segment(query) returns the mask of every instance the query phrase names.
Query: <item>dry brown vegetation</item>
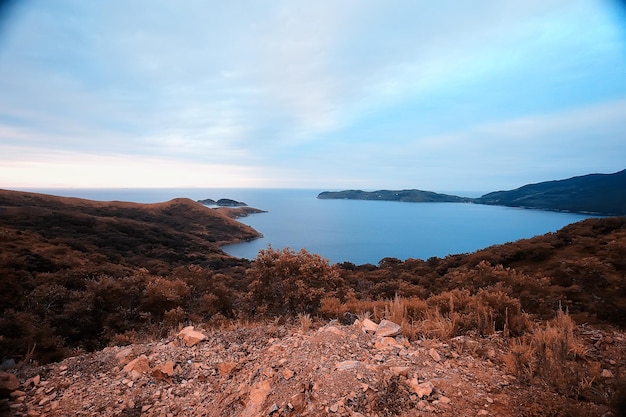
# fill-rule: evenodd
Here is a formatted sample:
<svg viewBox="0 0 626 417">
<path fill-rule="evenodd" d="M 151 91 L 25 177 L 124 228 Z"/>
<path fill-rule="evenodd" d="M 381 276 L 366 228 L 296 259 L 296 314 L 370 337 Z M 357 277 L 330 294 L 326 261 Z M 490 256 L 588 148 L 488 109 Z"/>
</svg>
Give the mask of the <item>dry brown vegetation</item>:
<svg viewBox="0 0 626 417">
<path fill-rule="evenodd" d="M 307 330 L 314 320 L 352 320 L 356 316 L 390 320 L 400 324 L 408 339 L 453 341 L 456 336 L 502 337 L 506 354 L 496 359 L 522 382 L 543 387 L 538 394 L 538 403 L 551 396 L 577 402 L 609 404 L 617 398 L 620 374 L 613 385 L 601 377 L 601 352 L 584 340 L 582 326 L 626 327 L 626 217 L 591 219 L 567 226 L 555 233 L 492 247 L 473 253 L 424 260 L 384 258 L 378 265 L 330 264 L 327 260 L 306 251 L 264 249 L 253 262 L 227 257 L 218 247 L 226 242 L 254 238 L 257 233 L 225 216 L 184 198 L 161 204 L 101 203 L 31 194 L 1 191 L 0 202 L 0 358 L 21 361 L 32 351 L 32 359 L 42 362 L 55 361 L 75 352 L 96 350 L 112 344 L 122 345 L 166 335 L 171 328 L 191 322 L 216 326 L 247 321 L 290 320 Z M 611 359 L 619 370 L 626 365 L 623 353 Z"/>
</svg>

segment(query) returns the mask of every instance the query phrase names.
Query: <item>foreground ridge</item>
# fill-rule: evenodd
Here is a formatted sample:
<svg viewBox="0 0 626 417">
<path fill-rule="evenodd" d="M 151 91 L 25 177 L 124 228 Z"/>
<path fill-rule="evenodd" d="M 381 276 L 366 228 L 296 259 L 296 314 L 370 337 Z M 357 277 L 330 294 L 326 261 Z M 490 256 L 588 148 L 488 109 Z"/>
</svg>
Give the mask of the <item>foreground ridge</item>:
<svg viewBox="0 0 626 417">
<path fill-rule="evenodd" d="M 186 328 L 177 334 L 156 342 L 120 347 L 110 347 L 96 353 L 75 357 L 44 367 L 28 367 L 19 372 L 21 387 L 11 394 L 10 409 L 15 416 L 73 415 L 80 416 L 280 416 L 295 415 L 380 416 L 471 415 L 520 416 L 547 410 L 534 391 L 542 388 L 525 385 L 508 372 L 502 360 L 506 350 L 506 342 L 499 334 L 478 340 L 468 336 L 459 336 L 446 341 L 424 339 L 410 342 L 401 335 L 383 336 L 393 323 L 387 322 L 376 325 L 367 318 L 348 327 L 332 322 L 316 329 L 277 323 L 227 329 Z M 601 349 L 611 348 L 613 353 L 626 348 L 624 334 L 597 331 L 586 334 Z M 581 415 L 603 415 L 609 407 L 589 404 L 580 408 Z M 602 379 L 610 379 L 617 370 L 602 370 Z M 566 410 L 566 404 L 552 403 L 554 410 Z M 189 338 L 190 331 L 203 337 Z"/>
</svg>

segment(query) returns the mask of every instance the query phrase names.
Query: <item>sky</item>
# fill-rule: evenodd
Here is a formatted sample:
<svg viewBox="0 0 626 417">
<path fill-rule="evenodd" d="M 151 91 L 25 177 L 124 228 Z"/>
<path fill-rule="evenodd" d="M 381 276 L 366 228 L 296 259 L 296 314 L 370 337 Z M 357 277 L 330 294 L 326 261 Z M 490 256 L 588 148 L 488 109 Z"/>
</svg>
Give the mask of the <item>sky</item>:
<svg viewBox="0 0 626 417">
<path fill-rule="evenodd" d="M 349 189 L 412 188 L 435 191 L 505 190 L 531 183 L 593 173 L 612 173 L 626 168 L 626 9 L 619 1 L 599 0 L 251 0 L 229 1 L 185 0 L 21 0 L 3 8 L 0 23 L 0 188 L 53 187 L 212 187 Z"/>
</svg>

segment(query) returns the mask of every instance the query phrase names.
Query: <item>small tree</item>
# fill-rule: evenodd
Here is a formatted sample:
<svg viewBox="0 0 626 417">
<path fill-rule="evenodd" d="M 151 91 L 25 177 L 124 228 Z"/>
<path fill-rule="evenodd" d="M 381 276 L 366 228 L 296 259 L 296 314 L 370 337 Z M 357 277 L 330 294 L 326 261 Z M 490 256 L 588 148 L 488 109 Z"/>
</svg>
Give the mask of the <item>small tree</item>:
<svg viewBox="0 0 626 417">
<path fill-rule="evenodd" d="M 306 313 L 315 313 L 319 309 L 321 298 L 334 295 L 341 281 L 338 271 L 330 265 L 328 260 L 316 254 L 312 254 L 303 249 L 296 253 L 288 247 L 278 251 L 270 248 L 260 251 L 252 266 L 247 273 L 251 281 L 249 296 L 249 300 L 251 312 L 272 315 Z"/>
</svg>

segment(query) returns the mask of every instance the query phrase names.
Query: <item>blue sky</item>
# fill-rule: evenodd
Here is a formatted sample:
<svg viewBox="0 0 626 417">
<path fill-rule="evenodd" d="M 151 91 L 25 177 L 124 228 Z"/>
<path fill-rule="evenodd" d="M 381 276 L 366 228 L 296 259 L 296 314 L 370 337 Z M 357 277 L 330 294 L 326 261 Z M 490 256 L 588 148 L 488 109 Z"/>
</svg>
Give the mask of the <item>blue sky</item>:
<svg viewBox="0 0 626 417">
<path fill-rule="evenodd" d="M 423 1 L 419 0 L 272 1 L 136 0 L 131 1 L 23 0 L 6 11 L 0 30 L 0 187 L 278 187 L 332 189 L 416 188 L 437 191 L 489 191 L 595 172 L 610 173 L 626 168 L 626 13 L 617 2 L 594 0 Z"/>
</svg>

